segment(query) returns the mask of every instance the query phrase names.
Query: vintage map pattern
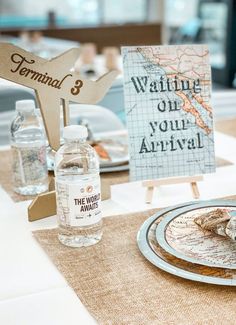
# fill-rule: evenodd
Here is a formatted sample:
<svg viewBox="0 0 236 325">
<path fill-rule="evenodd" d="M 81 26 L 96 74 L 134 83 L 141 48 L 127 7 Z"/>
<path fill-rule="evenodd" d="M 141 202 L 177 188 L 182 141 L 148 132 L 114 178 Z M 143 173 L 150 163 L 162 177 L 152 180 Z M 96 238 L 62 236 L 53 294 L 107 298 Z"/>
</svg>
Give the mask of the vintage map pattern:
<svg viewBox="0 0 236 325">
<path fill-rule="evenodd" d="M 132 180 L 138 180 L 177 176 L 203 174 L 215 171 L 215 161 L 212 108 L 210 104 L 211 84 L 211 70 L 209 62 L 209 51 L 205 45 L 179 45 L 177 46 L 122 47 L 122 51 L 124 71 L 124 81 L 125 105 L 129 135 L 130 167 Z"/>
<path fill-rule="evenodd" d="M 165 238 L 168 245 L 177 252 L 197 261 L 207 262 L 224 267 L 232 267 L 236 269 L 236 242 L 228 238 L 216 234 L 210 231 L 202 230 L 194 221 L 195 218 L 217 208 L 202 208 L 181 215 L 173 219 L 166 228 L 165 234 Z M 233 211 L 236 210 L 235 208 L 230 208 L 229 211 Z"/>
<path fill-rule="evenodd" d="M 236 277 L 236 270 L 223 268 L 211 267 L 206 266 L 198 264 L 194 264 L 190 262 L 183 260 L 172 255 L 167 252 L 157 243 L 156 238 L 156 229 L 159 224 L 163 219 L 164 215 L 163 217 L 157 219 L 151 226 L 147 234 L 147 238 L 151 249 L 157 256 L 157 257 L 166 262 L 171 266 L 178 267 L 181 273 L 181 270 L 191 272 L 195 274 L 201 275 L 203 277 L 214 277 L 220 279 L 230 279 L 234 280 Z M 179 275 L 181 274 L 176 274 Z"/>
</svg>

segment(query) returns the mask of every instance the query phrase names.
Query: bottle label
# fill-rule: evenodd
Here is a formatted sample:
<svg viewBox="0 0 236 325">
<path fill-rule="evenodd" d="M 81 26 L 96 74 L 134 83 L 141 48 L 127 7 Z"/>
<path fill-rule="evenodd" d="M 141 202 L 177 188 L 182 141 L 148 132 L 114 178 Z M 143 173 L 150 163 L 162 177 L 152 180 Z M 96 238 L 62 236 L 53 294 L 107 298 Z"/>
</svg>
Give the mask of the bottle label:
<svg viewBox="0 0 236 325">
<path fill-rule="evenodd" d="M 57 211 L 58 217 L 61 223 L 66 226 L 86 226 L 94 224 L 101 220 L 101 201 L 100 184 L 100 180 L 99 176 L 88 180 L 82 180 L 76 183 L 69 183 L 62 181 L 58 180 L 56 181 L 57 203 Z"/>
</svg>

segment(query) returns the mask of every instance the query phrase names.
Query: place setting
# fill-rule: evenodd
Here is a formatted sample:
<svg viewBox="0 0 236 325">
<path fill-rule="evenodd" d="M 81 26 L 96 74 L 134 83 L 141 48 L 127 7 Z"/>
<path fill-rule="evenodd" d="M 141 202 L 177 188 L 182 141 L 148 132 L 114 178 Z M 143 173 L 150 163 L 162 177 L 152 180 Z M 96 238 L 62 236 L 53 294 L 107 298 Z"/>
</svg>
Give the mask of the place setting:
<svg viewBox="0 0 236 325">
<path fill-rule="evenodd" d="M 235 226 L 226 225 L 231 221 L 229 215 L 235 213 L 236 205 L 235 201 L 217 200 L 196 203 L 194 202 L 164 209 L 147 219 L 141 227 L 137 236 L 137 240 L 139 248 L 143 255 L 154 265 L 164 270 L 177 276 L 196 281 L 221 285 L 236 286 L 235 275 L 236 266 L 235 261 L 235 251 L 236 247 L 235 236 Z M 213 218 L 214 228 L 210 226 L 206 228 L 199 226 L 199 222 L 204 222 L 209 225 Z M 217 225 L 215 219 L 220 213 L 224 213 L 228 216 L 220 217 Z M 231 235 L 227 236 L 225 232 L 227 228 Z"/>
</svg>

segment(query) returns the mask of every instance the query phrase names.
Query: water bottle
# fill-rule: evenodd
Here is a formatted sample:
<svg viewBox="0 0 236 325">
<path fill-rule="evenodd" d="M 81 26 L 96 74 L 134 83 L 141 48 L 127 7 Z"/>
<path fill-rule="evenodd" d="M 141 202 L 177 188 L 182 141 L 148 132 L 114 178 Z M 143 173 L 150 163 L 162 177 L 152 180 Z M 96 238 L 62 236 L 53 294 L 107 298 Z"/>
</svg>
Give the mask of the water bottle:
<svg viewBox="0 0 236 325">
<path fill-rule="evenodd" d="M 95 150 L 86 142 L 88 132 L 86 126 L 76 125 L 72 125 L 64 128 L 63 132 L 64 144 L 57 152 L 55 158 L 55 184 L 56 190 L 57 212 L 59 225 L 58 238 L 62 244 L 73 247 L 89 246 L 97 243 L 102 237 L 101 199 L 100 187 L 99 164 L 99 160 Z"/>
<path fill-rule="evenodd" d="M 48 175 L 46 159 L 46 142 L 43 130 L 40 124 L 35 111 L 35 105 L 33 100 L 16 101 L 16 110 L 17 114 L 11 125 L 11 141 L 12 161 L 13 177 L 14 191 L 22 195 L 35 195 L 44 192 L 48 190 Z"/>
</svg>

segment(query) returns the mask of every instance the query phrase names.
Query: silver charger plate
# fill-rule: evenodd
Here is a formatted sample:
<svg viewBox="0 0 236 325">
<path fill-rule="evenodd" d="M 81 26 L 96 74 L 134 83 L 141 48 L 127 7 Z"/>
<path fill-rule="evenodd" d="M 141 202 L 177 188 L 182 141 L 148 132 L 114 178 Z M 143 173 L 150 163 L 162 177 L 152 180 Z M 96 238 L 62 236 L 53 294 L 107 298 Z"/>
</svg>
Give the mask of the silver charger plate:
<svg viewBox="0 0 236 325">
<path fill-rule="evenodd" d="M 211 267 L 215 267 L 236 270 L 236 242 L 233 241 L 225 237 L 217 235 L 215 233 L 208 231 L 204 231 L 193 221 L 196 217 L 213 209 L 218 208 L 233 210 L 236 210 L 236 202 L 221 200 L 215 200 L 211 202 L 195 204 L 172 212 L 156 227 L 156 239 L 158 243 L 165 251 L 174 256 L 183 260 L 193 263 Z"/>
<path fill-rule="evenodd" d="M 172 213 L 177 213 L 188 206 L 190 208 L 197 202 L 190 202 L 185 204 L 181 204 L 163 209 L 146 220 L 141 227 L 137 235 L 137 241 L 140 251 L 147 260 L 157 267 L 169 273 L 179 277 L 195 281 L 212 284 L 232 286 L 236 286 L 236 271 L 217 268 L 212 268 L 191 263 L 180 259 L 173 256 L 164 250 L 157 244 L 155 236 L 155 231 L 158 224 L 162 219 L 165 220 Z M 205 201 L 203 204 L 207 205 L 209 201 Z"/>
<path fill-rule="evenodd" d="M 128 171 L 129 169 L 129 164 L 127 163 L 128 164 L 121 165 L 110 167 L 101 167 L 100 170 L 101 173 L 119 172 L 120 171 Z"/>
<path fill-rule="evenodd" d="M 126 164 L 111 166 L 101 166 L 100 169 L 100 173 L 109 173 L 113 172 L 128 171 L 129 169 L 129 163 L 124 163 Z M 48 170 L 50 171 L 54 171 L 54 161 L 53 163 L 50 159 L 48 162 Z"/>
</svg>

